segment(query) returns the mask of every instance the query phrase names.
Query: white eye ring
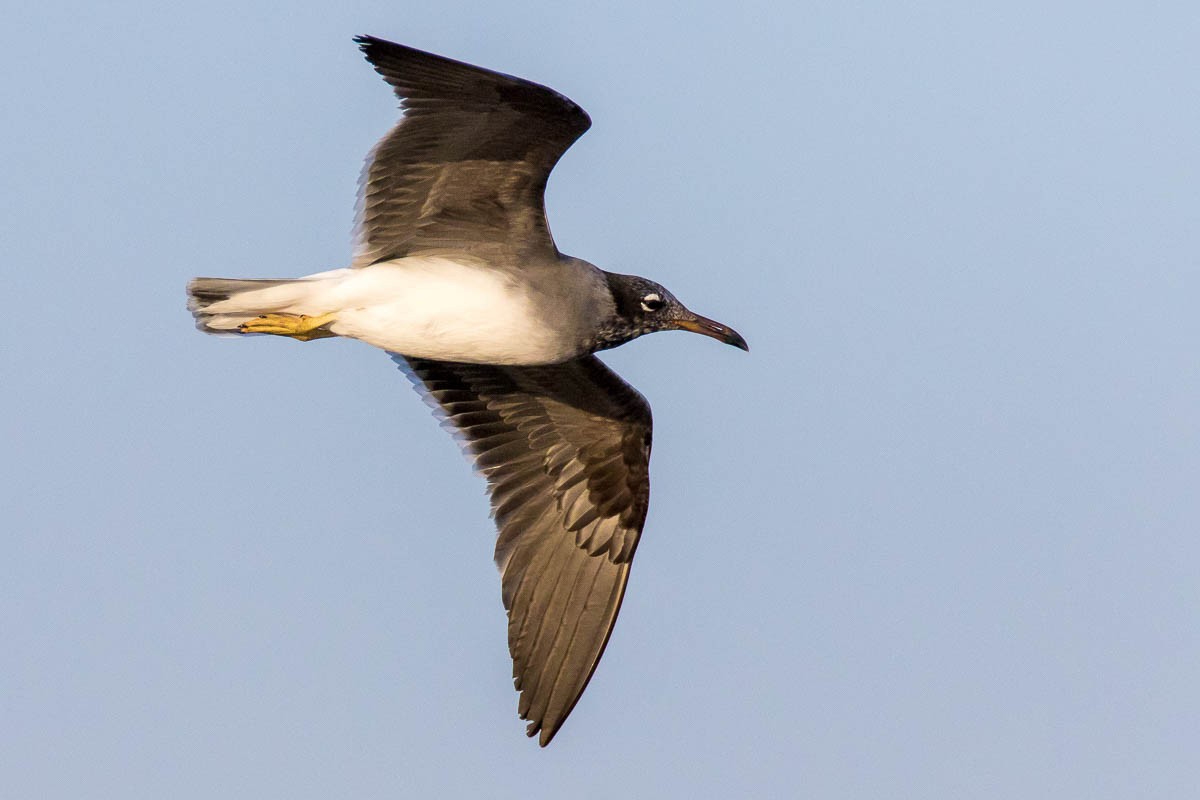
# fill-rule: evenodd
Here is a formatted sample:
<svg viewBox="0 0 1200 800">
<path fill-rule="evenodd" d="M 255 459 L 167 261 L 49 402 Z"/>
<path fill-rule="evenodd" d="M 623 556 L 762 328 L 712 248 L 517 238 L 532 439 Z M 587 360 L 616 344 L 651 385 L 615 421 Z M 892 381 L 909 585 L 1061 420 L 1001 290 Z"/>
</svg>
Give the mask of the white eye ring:
<svg viewBox="0 0 1200 800">
<path fill-rule="evenodd" d="M 664 304 L 661 296 L 657 293 L 651 293 L 644 296 L 641 301 L 641 306 L 644 311 L 649 312 L 654 312 L 660 310 Z"/>
</svg>

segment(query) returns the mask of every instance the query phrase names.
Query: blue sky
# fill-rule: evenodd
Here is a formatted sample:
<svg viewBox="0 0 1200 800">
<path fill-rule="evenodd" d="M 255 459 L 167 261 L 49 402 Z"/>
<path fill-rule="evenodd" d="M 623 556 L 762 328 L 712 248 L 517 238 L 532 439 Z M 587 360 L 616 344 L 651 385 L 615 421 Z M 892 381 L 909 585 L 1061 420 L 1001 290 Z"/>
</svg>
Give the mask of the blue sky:
<svg viewBox="0 0 1200 800">
<path fill-rule="evenodd" d="M 892 3 L 500 4 L 454 3 L 25 4 L 7 8 L 0 38 L 0 263 L 4 277 L 0 481 L 0 796 L 15 797 L 757 796 L 1182 797 L 1195 792 L 1200 600 L 1200 368 L 1197 356 L 1200 14 L 1191 4 Z M 355 342 L 224 341 L 197 334 L 184 307 L 183 286 L 192 275 L 292 276 L 345 265 L 358 165 L 396 117 L 395 101 L 350 40 L 371 33 L 547 83 L 585 106 L 595 123 L 554 172 L 547 202 L 559 247 L 609 269 L 658 279 L 695 310 L 736 326 L 752 344 L 749 354 L 678 333 L 644 338 L 605 357 L 654 404 L 653 504 L 620 623 L 594 681 L 550 749 L 538 750 L 517 719 L 483 486 L 385 355 Z"/>
</svg>

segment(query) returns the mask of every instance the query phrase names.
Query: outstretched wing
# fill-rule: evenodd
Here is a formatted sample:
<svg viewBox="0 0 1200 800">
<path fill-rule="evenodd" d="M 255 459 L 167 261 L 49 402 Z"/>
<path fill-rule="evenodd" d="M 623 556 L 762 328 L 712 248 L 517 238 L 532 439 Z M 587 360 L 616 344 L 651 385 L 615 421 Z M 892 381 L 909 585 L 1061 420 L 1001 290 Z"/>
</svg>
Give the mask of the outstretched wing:
<svg viewBox="0 0 1200 800">
<path fill-rule="evenodd" d="M 372 149 L 361 178 L 354 266 L 361 267 L 383 260 L 424 252 L 464 253 L 486 259 L 489 263 L 515 265 L 530 259 L 550 260 L 558 255 L 544 213 L 544 190 L 550 173 L 564 151 L 591 126 L 589 117 L 578 105 L 547 87 L 365 35 L 356 39 L 369 61 L 394 89 L 405 117 Z"/>
<path fill-rule="evenodd" d="M 461 440 L 487 481 L 499 534 L 495 554 L 502 577 L 502 597 L 509 619 L 509 638 L 521 718 L 529 721 L 528 736 L 540 732 L 540 745 L 548 744 L 578 701 L 604 651 L 620 608 L 630 567 L 646 516 L 649 495 L 648 464 L 651 446 L 651 412 L 645 399 L 593 355 L 552 366 L 508 367 L 440 362 L 393 356 Z"/>
</svg>

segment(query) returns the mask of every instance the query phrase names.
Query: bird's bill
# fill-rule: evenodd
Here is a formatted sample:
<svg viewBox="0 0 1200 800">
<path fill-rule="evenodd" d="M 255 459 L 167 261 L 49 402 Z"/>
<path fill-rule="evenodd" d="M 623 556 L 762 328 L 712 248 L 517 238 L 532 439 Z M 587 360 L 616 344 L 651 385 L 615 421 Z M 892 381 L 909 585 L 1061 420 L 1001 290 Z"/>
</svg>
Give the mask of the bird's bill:
<svg viewBox="0 0 1200 800">
<path fill-rule="evenodd" d="M 749 350 L 748 345 L 743 337 L 732 328 L 702 316 L 693 314 L 690 318 L 683 319 L 676 322 L 676 328 L 700 334 L 711 337 L 745 351 Z"/>
</svg>

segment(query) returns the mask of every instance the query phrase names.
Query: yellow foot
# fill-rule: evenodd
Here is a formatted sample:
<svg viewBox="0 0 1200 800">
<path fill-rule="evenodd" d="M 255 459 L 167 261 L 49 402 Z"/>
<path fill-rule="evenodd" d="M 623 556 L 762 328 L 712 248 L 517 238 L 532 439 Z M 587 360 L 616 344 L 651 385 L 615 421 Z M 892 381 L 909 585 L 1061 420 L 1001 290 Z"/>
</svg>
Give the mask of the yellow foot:
<svg viewBox="0 0 1200 800">
<path fill-rule="evenodd" d="M 286 336 L 301 341 L 337 336 L 326 327 L 334 321 L 335 315 L 331 313 L 318 316 L 313 316 L 285 313 L 272 313 L 259 316 L 240 325 L 238 330 L 242 333 L 253 333 Z"/>
</svg>

